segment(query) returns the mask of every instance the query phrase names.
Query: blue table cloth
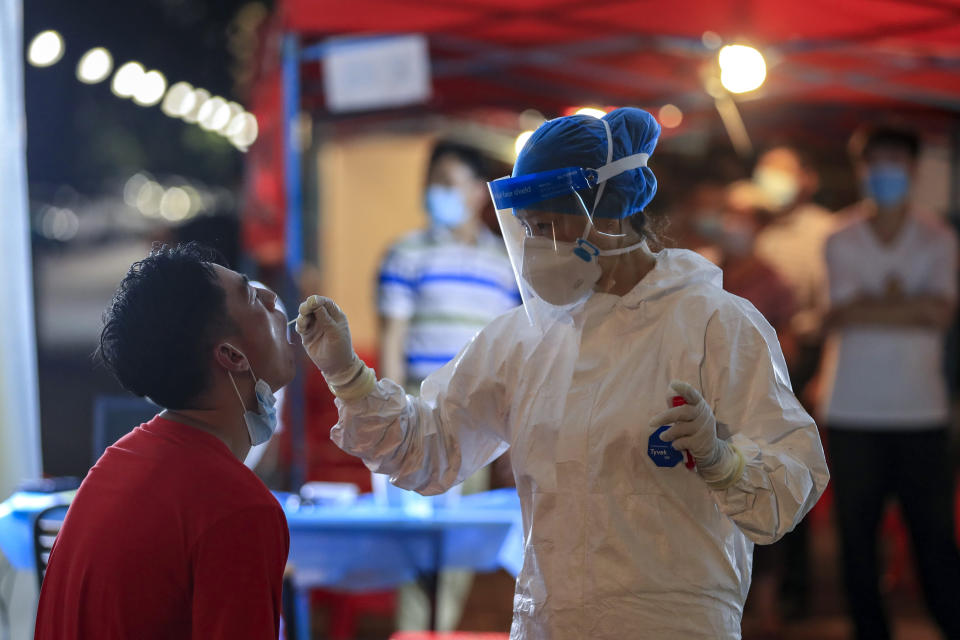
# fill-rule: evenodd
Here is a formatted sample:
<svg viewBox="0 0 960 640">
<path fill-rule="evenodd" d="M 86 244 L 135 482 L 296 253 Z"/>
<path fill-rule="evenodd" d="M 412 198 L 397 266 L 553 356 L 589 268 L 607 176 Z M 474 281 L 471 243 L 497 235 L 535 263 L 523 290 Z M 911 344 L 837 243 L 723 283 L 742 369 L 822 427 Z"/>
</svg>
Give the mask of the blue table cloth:
<svg viewBox="0 0 960 640">
<path fill-rule="evenodd" d="M 398 507 L 379 507 L 368 494 L 350 506 L 287 506 L 285 495 L 276 494 L 285 507 L 291 540 L 289 560 L 294 569 L 294 578 L 297 588 L 324 587 L 348 591 L 366 591 L 390 588 L 444 568 L 464 568 L 485 572 L 503 568 L 515 576 L 521 568 L 523 543 L 519 500 L 514 489 L 504 489 L 461 497 L 457 508 L 437 509 L 428 514 L 414 515 Z"/>
</svg>

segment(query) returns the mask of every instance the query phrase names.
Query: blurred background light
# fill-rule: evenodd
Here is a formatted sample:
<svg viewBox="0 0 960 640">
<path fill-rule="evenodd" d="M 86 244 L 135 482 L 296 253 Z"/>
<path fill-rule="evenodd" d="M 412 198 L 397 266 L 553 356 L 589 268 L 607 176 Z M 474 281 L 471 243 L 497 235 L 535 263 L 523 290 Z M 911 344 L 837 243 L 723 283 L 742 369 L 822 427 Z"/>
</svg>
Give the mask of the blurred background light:
<svg viewBox="0 0 960 640">
<path fill-rule="evenodd" d="M 58 32 L 52 30 L 48 30 L 37 34 L 31 42 L 28 49 L 28 61 L 33 65 L 39 67 L 44 67 L 52 65 L 59 61 L 63 55 L 65 48 L 63 39 Z"/>
<path fill-rule="evenodd" d="M 140 212 L 147 217 L 154 217 L 159 214 L 161 201 L 165 193 L 164 188 L 150 179 L 142 185 L 137 194 L 135 205 Z"/>
<path fill-rule="evenodd" d="M 132 207 L 136 207 L 140 191 L 151 179 L 141 173 L 136 173 L 129 178 L 124 185 L 123 194 L 123 198 L 126 204 Z"/>
<path fill-rule="evenodd" d="M 41 232 L 46 238 L 65 242 L 71 240 L 76 236 L 79 229 L 79 220 L 76 214 L 70 209 L 50 206 L 43 213 L 41 219 Z"/>
<path fill-rule="evenodd" d="M 151 106 L 157 104 L 163 97 L 167 87 L 166 78 L 162 73 L 156 70 L 151 70 L 141 76 L 133 94 L 133 99 L 135 103 L 141 106 Z"/>
<path fill-rule="evenodd" d="M 705 48 L 711 50 L 715 50 L 720 48 L 723 42 L 721 36 L 717 33 L 713 31 L 705 31 L 701 37 L 701 41 Z"/>
<path fill-rule="evenodd" d="M 181 188 L 187 195 L 189 199 L 190 209 L 190 216 L 194 215 L 204 209 L 203 197 L 201 195 L 193 186 L 187 185 L 183 185 Z"/>
<path fill-rule="evenodd" d="M 227 129 L 227 136 L 236 147 L 244 150 L 252 144 L 256 140 L 258 133 L 258 124 L 256 118 L 251 114 L 246 112 L 237 116 Z M 234 122 L 238 123 L 235 126 Z"/>
<path fill-rule="evenodd" d="M 76 74 L 78 79 L 82 82 L 89 84 L 94 84 L 102 81 L 110 75 L 113 67 L 113 62 L 112 57 L 108 50 L 102 47 L 95 47 L 83 54 L 78 63 Z"/>
<path fill-rule="evenodd" d="M 241 105 L 233 101 L 229 101 L 228 105 L 230 112 L 230 119 L 231 121 L 237 116 L 245 112 L 245 109 Z"/>
<path fill-rule="evenodd" d="M 226 112 L 227 123 L 229 123 L 229 108 L 226 101 L 222 98 L 217 96 L 206 101 L 201 107 L 197 115 L 198 123 L 204 130 L 216 130 L 215 124 L 222 116 L 224 109 Z"/>
<path fill-rule="evenodd" d="M 221 104 L 217 104 L 216 108 L 210 118 L 210 129 L 222 133 L 226 130 L 232 119 L 232 111 L 229 105 L 225 101 Z"/>
<path fill-rule="evenodd" d="M 161 109 L 165 114 L 171 117 L 181 117 L 190 112 L 194 107 L 196 103 L 196 96 L 193 88 L 189 83 L 183 82 L 177 82 L 170 87 L 165 96 L 162 104 Z"/>
<path fill-rule="evenodd" d="M 536 109 L 529 108 L 522 111 L 518 118 L 520 127 L 525 130 L 530 129 L 535 129 L 545 122 L 546 118 L 542 112 Z"/>
<path fill-rule="evenodd" d="M 521 151 L 527 142 L 534 132 L 530 130 L 521 133 L 516 137 L 514 148 L 516 155 L 519 155 Z"/>
<path fill-rule="evenodd" d="M 128 62 L 117 69 L 114 75 L 111 88 L 114 94 L 120 97 L 127 98 L 132 97 L 139 87 L 142 78 L 145 74 L 145 69 L 139 62 Z"/>
<path fill-rule="evenodd" d="M 679 108 L 672 104 L 666 104 L 661 107 L 658 113 L 658 119 L 661 125 L 666 128 L 674 128 L 680 125 L 683 119 L 683 113 Z"/>
<path fill-rule="evenodd" d="M 196 88 L 193 93 L 193 106 L 181 116 L 183 120 L 189 123 L 197 123 L 199 114 L 205 103 L 209 100 L 211 96 L 209 92 L 201 88 Z"/>
<path fill-rule="evenodd" d="M 584 107 L 575 111 L 575 115 L 582 115 L 591 116 L 599 119 L 603 117 L 607 112 L 603 109 L 598 108 L 594 107 Z"/>
<path fill-rule="evenodd" d="M 732 93 L 743 93 L 757 89 L 762 85 L 766 77 L 766 64 L 762 55 L 757 49 L 744 45 L 728 45 L 719 50 L 718 60 L 721 71 L 720 79 L 723 86 Z"/>
<path fill-rule="evenodd" d="M 191 212 L 191 200 L 189 195 L 183 188 L 174 186 L 164 191 L 160 201 L 159 207 L 160 215 L 167 220 L 174 222 L 181 221 L 189 217 Z"/>
</svg>

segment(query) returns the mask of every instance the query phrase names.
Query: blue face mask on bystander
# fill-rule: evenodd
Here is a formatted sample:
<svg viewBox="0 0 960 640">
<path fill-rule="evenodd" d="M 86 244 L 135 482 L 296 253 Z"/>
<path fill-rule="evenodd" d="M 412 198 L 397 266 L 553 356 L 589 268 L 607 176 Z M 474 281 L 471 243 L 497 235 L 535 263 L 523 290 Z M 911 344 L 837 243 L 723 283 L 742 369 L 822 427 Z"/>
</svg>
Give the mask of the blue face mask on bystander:
<svg viewBox="0 0 960 640">
<path fill-rule="evenodd" d="M 880 164 L 871 166 L 864 181 L 864 193 L 871 198 L 882 208 L 891 208 L 903 203 L 909 195 L 910 183 L 910 178 L 905 168 L 897 164 Z"/>
<path fill-rule="evenodd" d="M 468 220 L 469 214 L 462 193 L 455 187 L 439 185 L 429 185 L 425 195 L 425 207 L 429 215 L 432 224 L 437 227 L 450 229 L 458 227 Z"/>
</svg>

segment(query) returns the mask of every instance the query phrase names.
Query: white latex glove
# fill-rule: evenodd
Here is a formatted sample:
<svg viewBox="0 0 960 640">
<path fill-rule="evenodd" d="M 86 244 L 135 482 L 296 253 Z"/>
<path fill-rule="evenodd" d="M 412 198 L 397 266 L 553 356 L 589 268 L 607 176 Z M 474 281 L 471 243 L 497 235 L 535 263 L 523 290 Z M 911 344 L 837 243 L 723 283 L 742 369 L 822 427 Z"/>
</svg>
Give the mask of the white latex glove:
<svg viewBox="0 0 960 640">
<path fill-rule="evenodd" d="M 309 356 L 330 384 L 340 386 L 347 384 L 362 366 L 353 349 L 348 321 L 344 313 L 332 299 L 313 294 L 301 304 L 296 322 L 296 330 L 301 335 L 303 346 Z"/>
<path fill-rule="evenodd" d="M 673 425 L 659 436 L 664 442 L 671 442 L 677 451 L 689 450 L 698 463 L 709 463 L 716 455 L 718 440 L 716 433 L 716 421 L 711 409 L 696 389 L 684 382 L 674 381 L 669 386 L 674 395 L 678 395 L 684 398 L 686 404 L 666 410 L 653 418 L 649 425 L 655 429 L 662 425 Z"/>
<path fill-rule="evenodd" d="M 743 456 L 737 449 L 725 441 L 718 438 L 716 428 L 716 420 L 710 407 L 695 388 L 685 382 L 675 381 L 669 385 L 673 394 L 683 397 L 687 404 L 669 409 L 655 416 L 650 422 L 650 426 L 655 429 L 662 425 L 668 424 L 672 426 L 661 434 L 660 438 L 666 442 L 670 442 L 677 451 L 688 450 L 696 460 L 698 473 L 712 486 L 723 487 L 736 480 L 743 469 Z"/>
</svg>

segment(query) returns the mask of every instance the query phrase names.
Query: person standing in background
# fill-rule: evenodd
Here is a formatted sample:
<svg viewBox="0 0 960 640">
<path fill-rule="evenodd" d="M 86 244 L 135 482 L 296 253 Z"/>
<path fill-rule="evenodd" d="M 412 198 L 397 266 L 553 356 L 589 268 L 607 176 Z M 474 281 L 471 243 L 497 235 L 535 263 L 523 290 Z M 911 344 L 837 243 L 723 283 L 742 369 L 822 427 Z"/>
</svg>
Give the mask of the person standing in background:
<svg viewBox="0 0 960 640">
<path fill-rule="evenodd" d="M 920 145 L 914 132 L 882 127 L 859 131 L 850 143 L 865 198 L 851 208 L 849 224 L 829 237 L 825 250 L 831 307 L 826 321 L 829 334 L 824 363 L 825 392 L 819 414 L 826 423 L 840 534 L 846 592 L 858 639 L 883 640 L 891 637 L 879 589 L 877 536 L 887 497 L 897 496 L 910 531 L 919 575 L 929 609 L 947 638 L 960 638 L 960 611 L 956 592 L 960 583 L 960 557 L 955 540 L 953 501 L 955 480 L 948 454 L 949 407 L 943 360 L 945 334 L 954 319 L 957 293 L 957 239 L 947 224 L 914 211 L 908 201 Z"/>
<path fill-rule="evenodd" d="M 758 257 L 773 267 L 794 292 L 795 312 L 791 322 L 791 328 L 798 341 L 798 356 L 788 363 L 794 391 L 804 401 L 804 389 L 816 372 L 822 345 L 822 322 L 825 304 L 826 270 L 823 258 L 823 247 L 827 237 L 837 228 L 836 218 L 827 210 L 811 201 L 820 186 L 817 172 L 810 159 L 794 148 L 782 146 L 772 148 L 760 156 L 753 174 L 753 181 L 766 201 L 771 219 L 757 235 L 755 249 Z"/>
<path fill-rule="evenodd" d="M 384 376 L 402 383 L 408 393 L 419 395 L 420 384 L 427 376 L 454 358 L 476 333 L 496 317 L 522 303 L 503 241 L 489 230 L 480 217 L 489 202 L 483 159 L 474 149 L 455 143 L 441 142 L 434 147 L 428 164 L 424 203 L 429 222 L 427 228 L 415 231 L 397 241 L 388 251 L 379 271 L 377 298 L 380 327 L 380 368 Z M 441 596 L 437 607 L 440 630 L 455 629 L 473 579 L 470 571 L 446 571 L 441 576 Z M 409 585 L 399 589 L 398 625 L 402 631 L 428 628 L 428 604 L 426 594 L 416 585 Z M 489 489 L 489 468 L 483 468 L 463 485 L 465 494 Z"/>
<path fill-rule="evenodd" d="M 794 311 L 790 324 L 793 345 L 792 354 L 785 354 L 793 390 L 809 412 L 815 405 L 818 386 L 815 381 L 823 344 L 823 317 L 826 305 L 826 270 L 823 258 L 824 241 L 837 227 L 836 217 L 811 200 L 819 189 L 819 178 L 815 167 L 807 155 L 790 146 L 777 146 L 768 150 L 759 157 L 751 178 L 766 200 L 770 219 L 756 237 L 755 250 L 757 257 L 772 267 L 793 292 Z M 809 560 L 807 522 L 802 522 L 782 544 L 784 561 L 782 593 L 785 615 L 802 617 L 806 612 L 809 599 Z"/>
<path fill-rule="evenodd" d="M 439 142 L 433 150 L 428 166 L 424 205 L 429 221 L 429 227 L 408 234 L 390 248 L 380 268 L 377 295 L 381 342 L 381 369 L 384 376 L 402 382 L 409 393 L 418 393 L 422 379 L 452 359 L 477 332 L 496 317 L 521 303 L 511 266 L 501 241 L 483 223 L 480 215 L 489 202 L 482 159 L 474 149 L 450 142 Z"/>
<path fill-rule="evenodd" d="M 720 221 L 719 243 L 722 254 L 720 265 L 723 271 L 724 289 L 749 301 L 756 307 L 775 330 L 788 366 L 796 357 L 796 343 L 793 333 L 793 321 L 796 306 L 794 292 L 781 275 L 763 258 L 757 255 L 756 246 L 757 239 L 769 223 L 768 202 L 752 181 L 743 180 L 731 184 L 726 191 L 725 211 Z"/>
</svg>

